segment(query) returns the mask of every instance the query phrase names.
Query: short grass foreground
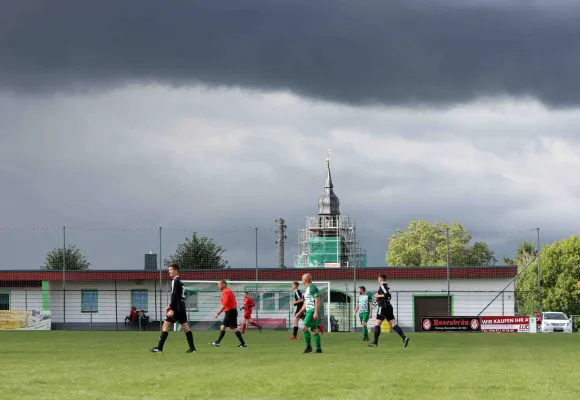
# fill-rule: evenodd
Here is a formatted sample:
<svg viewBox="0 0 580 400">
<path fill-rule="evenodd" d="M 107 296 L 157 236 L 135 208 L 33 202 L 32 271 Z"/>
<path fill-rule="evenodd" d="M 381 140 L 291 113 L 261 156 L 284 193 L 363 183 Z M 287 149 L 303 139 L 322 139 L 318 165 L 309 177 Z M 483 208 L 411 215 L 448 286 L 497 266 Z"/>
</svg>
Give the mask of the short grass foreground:
<svg viewBox="0 0 580 400">
<path fill-rule="evenodd" d="M 404 348 L 396 334 L 382 334 L 379 348 L 369 348 L 358 333 L 329 333 L 322 337 L 323 354 L 302 354 L 304 341 L 288 341 L 288 334 L 283 332 L 260 332 L 253 330 L 246 333 L 248 348 L 237 348 L 236 337 L 228 333 L 218 349 L 207 344 L 216 338 L 218 332 L 194 332 L 197 354 L 186 354 L 187 344 L 183 332 L 171 332 L 162 355 L 146 351 L 157 343 L 158 332 L 60 332 L 0 331 L 1 399 L 180 399 L 357 399 L 487 399 L 578 398 L 578 379 L 580 375 L 580 334 L 509 334 L 413 333 L 409 348 Z"/>
</svg>

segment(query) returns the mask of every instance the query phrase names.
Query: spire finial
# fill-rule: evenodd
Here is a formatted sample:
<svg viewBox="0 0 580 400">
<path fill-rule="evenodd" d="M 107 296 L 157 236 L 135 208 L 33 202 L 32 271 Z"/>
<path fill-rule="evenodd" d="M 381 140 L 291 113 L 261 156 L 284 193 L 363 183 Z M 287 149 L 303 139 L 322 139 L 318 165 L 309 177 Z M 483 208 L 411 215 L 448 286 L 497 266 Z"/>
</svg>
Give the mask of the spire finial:
<svg viewBox="0 0 580 400">
<path fill-rule="evenodd" d="M 318 215 L 340 215 L 339 206 L 340 202 L 333 190 L 334 186 L 332 180 L 330 166 L 330 161 L 331 149 L 328 149 L 327 163 L 326 180 L 324 188 L 324 193 L 320 196 L 318 204 L 319 206 L 319 211 Z"/>
</svg>

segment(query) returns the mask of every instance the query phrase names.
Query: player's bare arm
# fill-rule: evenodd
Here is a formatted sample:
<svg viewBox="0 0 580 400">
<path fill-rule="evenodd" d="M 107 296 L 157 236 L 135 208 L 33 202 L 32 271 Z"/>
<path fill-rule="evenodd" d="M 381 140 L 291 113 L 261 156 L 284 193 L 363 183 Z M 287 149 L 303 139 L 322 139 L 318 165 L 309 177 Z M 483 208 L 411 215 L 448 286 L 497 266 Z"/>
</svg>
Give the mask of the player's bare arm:
<svg viewBox="0 0 580 400">
<path fill-rule="evenodd" d="M 304 312 L 306 308 L 306 304 L 304 303 L 300 309 L 296 314 L 299 315 L 303 312 Z"/>
<path fill-rule="evenodd" d="M 217 312 L 219 313 L 214 314 L 214 319 L 218 319 L 216 318 L 224 311 L 225 307 L 223 305 L 220 310 L 220 311 Z"/>
<path fill-rule="evenodd" d="M 317 297 L 315 299 L 315 307 L 313 317 L 316 321 L 318 318 L 318 310 L 320 306 L 320 299 L 321 298 Z"/>
</svg>

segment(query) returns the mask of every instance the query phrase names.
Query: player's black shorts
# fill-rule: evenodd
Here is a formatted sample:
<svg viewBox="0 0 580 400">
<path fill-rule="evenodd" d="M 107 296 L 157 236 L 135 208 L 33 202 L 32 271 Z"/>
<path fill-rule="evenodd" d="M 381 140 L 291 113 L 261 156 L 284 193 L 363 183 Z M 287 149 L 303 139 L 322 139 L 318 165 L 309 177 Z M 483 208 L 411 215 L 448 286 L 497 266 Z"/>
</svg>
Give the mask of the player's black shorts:
<svg viewBox="0 0 580 400">
<path fill-rule="evenodd" d="M 234 329 L 238 328 L 238 323 L 237 321 L 238 313 L 237 309 L 234 308 L 229 310 L 225 312 L 224 318 L 222 324 L 223 325 L 230 328 L 230 329 Z"/>
<path fill-rule="evenodd" d="M 299 314 L 299 312 L 301 308 L 302 307 L 295 309 L 295 313 L 294 316 L 299 318 L 297 319 L 299 319 L 303 320 L 305 316 L 305 312 L 303 310 L 303 312 Z"/>
<path fill-rule="evenodd" d="M 187 318 L 187 314 L 185 310 L 176 310 L 178 311 L 174 311 L 174 313 L 173 317 L 168 317 L 167 316 L 166 321 L 173 323 L 178 322 L 179 324 L 183 324 L 188 322 Z"/>
<path fill-rule="evenodd" d="M 395 319 L 395 318 L 392 305 L 389 303 L 385 304 L 387 305 L 380 305 L 377 314 L 376 319 L 381 321 L 385 320 L 390 321 Z"/>
</svg>

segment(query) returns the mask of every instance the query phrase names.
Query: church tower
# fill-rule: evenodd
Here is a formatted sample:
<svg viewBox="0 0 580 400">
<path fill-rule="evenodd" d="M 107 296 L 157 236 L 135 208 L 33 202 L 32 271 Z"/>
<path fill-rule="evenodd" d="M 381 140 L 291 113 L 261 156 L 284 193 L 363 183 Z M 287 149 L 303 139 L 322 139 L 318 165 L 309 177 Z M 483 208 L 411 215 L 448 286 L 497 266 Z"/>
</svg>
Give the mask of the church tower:
<svg viewBox="0 0 580 400">
<path fill-rule="evenodd" d="M 330 149 L 329 156 L 326 161 L 327 165 L 326 178 L 323 192 L 318 201 L 318 216 L 306 218 L 306 229 L 299 230 L 299 255 L 296 256 L 295 267 L 300 268 L 331 268 L 362 267 L 366 266 L 366 253 L 359 245 L 356 233 L 356 225 L 350 217 L 341 215 L 340 210 L 340 201 L 334 190 L 330 165 Z"/>
</svg>

